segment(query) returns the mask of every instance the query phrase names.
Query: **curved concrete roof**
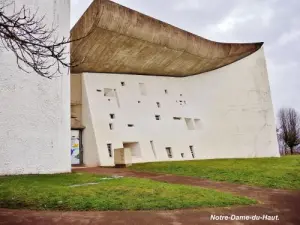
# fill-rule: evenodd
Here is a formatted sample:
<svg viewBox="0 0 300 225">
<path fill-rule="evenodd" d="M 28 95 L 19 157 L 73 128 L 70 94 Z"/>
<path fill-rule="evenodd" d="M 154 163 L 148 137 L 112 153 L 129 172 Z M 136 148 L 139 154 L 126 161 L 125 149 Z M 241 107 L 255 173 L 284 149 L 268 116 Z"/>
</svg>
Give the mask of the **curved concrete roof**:
<svg viewBox="0 0 300 225">
<path fill-rule="evenodd" d="M 231 43 L 220 43 L 208 40 L 155 19 L 120 5 L 108 0 L 94 0 L 90 6 L 71 31 L 72 39 L 79 38 L 92 31 L 86 38 L 71 44 L 71 60 L 76 62 L 84 60 L 79 66 L 72 68 L 72 73 L 88 72 L 115 73 L 152 75 L 180 76 L 185 76 L 198 74 L 216 69 L 227 65 L 243 58 L 251 54 L 259 49 L 263 43 L 249 43 L 245 44 Z"/>
</svg>

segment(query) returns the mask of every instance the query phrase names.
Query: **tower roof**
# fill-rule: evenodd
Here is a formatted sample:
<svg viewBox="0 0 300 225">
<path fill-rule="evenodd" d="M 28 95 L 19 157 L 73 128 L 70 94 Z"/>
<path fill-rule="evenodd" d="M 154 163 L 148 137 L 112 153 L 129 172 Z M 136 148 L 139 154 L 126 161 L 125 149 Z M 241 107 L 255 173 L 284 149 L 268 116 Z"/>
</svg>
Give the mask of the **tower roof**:
<svg viewBox="0 0 300 225">
<path fill-rule="evenodd" d="M 93 2 L 71 31 L 72 39 L 76 39 L 89 34 L 88 36 L 71 44 L 71 60 L 77 62 L 84 61 L 72 69 L 71 73 L 91 72 L 153 75 L 176 76 L 180 77 L 198 74 L 214 70 L 232 63 L 241 59 L 251 54 L 259 49 L 263 44 L 262 42 L 256 43 L 221 43 L 212 41 L 188 32 L 135 11 L 108 0 L 94 0 Z"/>
</svg>

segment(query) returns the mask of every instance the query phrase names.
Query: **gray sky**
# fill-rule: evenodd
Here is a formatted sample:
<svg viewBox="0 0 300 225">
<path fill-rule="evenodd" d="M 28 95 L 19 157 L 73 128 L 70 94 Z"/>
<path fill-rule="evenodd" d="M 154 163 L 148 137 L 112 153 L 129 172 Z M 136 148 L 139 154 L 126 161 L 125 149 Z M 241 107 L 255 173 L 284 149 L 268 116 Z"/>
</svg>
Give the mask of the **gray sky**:
<svg viewBox="0 0 300 225">
<path fill-rule="evenodd" d="M 193 33 L 215 41 L 226 42 L 265 42 L 264 46 L 267 62 L 273 103 L 275 108 L 275 114 L 280 107 L 294 107 L 300 114 L 300 12 L 300 0 L 192 0 L 153 0 L 149 1 L 141 0 L 114 0 L 115 2 Z M 93 0 L 72 0 L 71 25 L 73 26 Z"/>
</svg>

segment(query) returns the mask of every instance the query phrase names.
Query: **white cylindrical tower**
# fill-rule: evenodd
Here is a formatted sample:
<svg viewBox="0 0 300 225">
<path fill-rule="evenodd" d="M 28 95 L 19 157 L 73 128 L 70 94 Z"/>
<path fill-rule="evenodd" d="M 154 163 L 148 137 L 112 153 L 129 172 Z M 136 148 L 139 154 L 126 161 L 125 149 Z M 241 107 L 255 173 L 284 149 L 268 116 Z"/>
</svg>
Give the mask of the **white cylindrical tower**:
<svg viewBox="0 0 300 225">
<path fill-rule="evenodd" d="M 51 80 L 40 76 L 36 72 L 26 73 L 18 68 L 15 55 L 11 52 L 4 51 L 0 51 L 0 102 L 1 106 L 0 111 L 0 175 L 62 173 L 71 171 L 70 146 L 70 80 L 68 68 L 63 68 L 60 76 Z M 33 11 L 37 10 L 39 17 L 46 16 L 44 21 L 50 28 L 53 24 L 57 29 L 58 38 L 69 37 L 70 29 L 70 0 L 23 0 L 14 2 L 16 10 L 24 5 Z M 11 13 L 13 9 L 7 6 L 7 14 Z"/>
</svg>

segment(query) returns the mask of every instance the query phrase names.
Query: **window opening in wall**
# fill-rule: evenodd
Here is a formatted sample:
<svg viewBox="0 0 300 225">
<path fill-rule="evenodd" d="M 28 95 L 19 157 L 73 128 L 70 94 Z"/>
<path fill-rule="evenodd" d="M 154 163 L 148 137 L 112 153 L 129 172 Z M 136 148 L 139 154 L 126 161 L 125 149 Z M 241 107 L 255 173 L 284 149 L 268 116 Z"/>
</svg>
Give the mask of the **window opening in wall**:
<svg viewBox="0 0 300 225">
<path fill-rule="evenodd" d="M 104 96 L 107 97 L 114 97 L 115 95 L 114 94 L 114 90 L 109 88 L 104 88 Z"/>
<path fill-rule="evenodd" d="M 97 88 L 97 92 L 102 92 L 102 90 L 98 89 Z"/>
<path fill-rule="evenodd" d="M 168 156 L 168 158 L 172 158 L 173 157 L 172 152 L 172 151 L 171 147 L 166 147 L 166 151 Z"/>
<path fill-rule="evenodd" d="M 115 119 L 115 114 L 110 114 L 110 118 L 113 119 Z"/>
<path fill-rule="evenodd" d="M 139 86 L 141 95 L 146 96 L 147 95 L 146 86 L 144 83 L 139 83 Z"/>
<path fill-rule="evenodd" d="M 156 102 L 158 108 L 160 108 L 161 107 L 160 102 Z"/>
<path fill-rule="evenodd" d="M 173 117 L 174 120 L 181 120 L 181 117 Z"/>
<path fill-rule="evenodd" d="M 180 96 L 183 96 L 181 93 Z"/>
<path fill-rule="evenodd" d="M 141 103 L 141 101 L 138 101 L 138 103 Z"/>
<path fill-rule="evenodd" d="M 151 148 L 155 157 L 156 158 L 157 158 L 155 149 L 153 141 L 150 141 Z"/>
<path fill-rule="evenodd" d="M 200 129 L 201 127 L 201 120 L 199 119 L 194 119 L 194 122 L 197 129 Z"/>
<path fill-rule="evenodd" d="M 112 157 L 112 144 L 107 144 L 108 154 L 109 152 L 109 157 Z"/>
<path fill-rule="evenodd" d="M 168 90 L 167 89 L 164 90 L 166 95 L 167 93 L 168 95 Z"/>
<path fill-rule="evenodd" d="M 192 157 L 195 158 L 194 150 L 193 146 L 189 146 Z"/>
<path fill-rule="evenodd" d="M 155 115 L 155 119 L 157 120 L 161 120 L 161 119 L 160 115 Z"/>
<path fill-rule="evenodd" d="M 111 131 L 112 130 L 114 129 L 113 123 L 109 123 L 109 127 Z"/>
<path fill-rule="evenodd" d="M 184 158 L 184 153 L 181 153 L 181 157 Z"/>
<path fill-rule="evenodd" d="M 134 127 L 134 125 L 132 124 L 128 124 L 128 127 Z"/>
<path fill-rule="evenodd" d="M 194 127 L 193 120 L 190 118 L 185 118 L 185 121 L 188 129 L 190 130 L 194 130 L 195 128 Z"/>
<path fill-rule="evenodd" d="M 121 82 L 121 86 L 125 86 L 125 82 Z"/>
</svg>

